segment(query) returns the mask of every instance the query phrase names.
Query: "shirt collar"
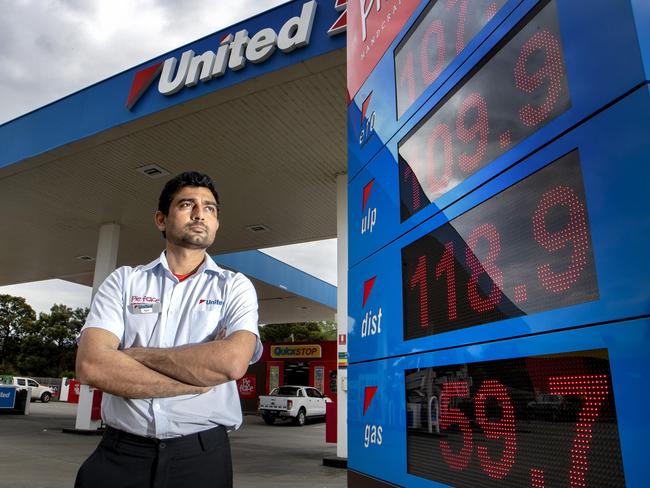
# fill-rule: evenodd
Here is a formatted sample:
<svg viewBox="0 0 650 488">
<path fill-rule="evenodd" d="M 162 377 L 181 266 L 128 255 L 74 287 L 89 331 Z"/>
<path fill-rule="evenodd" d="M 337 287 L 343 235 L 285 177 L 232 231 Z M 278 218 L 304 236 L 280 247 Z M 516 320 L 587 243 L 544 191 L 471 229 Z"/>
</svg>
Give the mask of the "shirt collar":
<svg viewBox="0 0 650 488">
<path fill-rule="evenodd" d="M 207 271 L 212 272 L 221 276 L 224 277 L 225 273 L 224 269 L 217 265 L 213 258 L 206 253 L 206 258 L 204 262 L 198 271 L 203 271 L 203 270 Z"/>
<path fill-rule="evenodd" d="M 199 274 L 205 271 L 217 274 L 222 278 L 224 275 L 225 271 L 215 263 L 213 259 L 205 252 L 205 259 L 195 274 Z M 166 257 L 166 251 L 162 251 L 159 257 L 155 260 L 143 266 L 142 270 L 147 271 L 152 270 L 158 266 L 161 266 L 171 274 L 173 274 L 170 269 Z"/>
</svg>

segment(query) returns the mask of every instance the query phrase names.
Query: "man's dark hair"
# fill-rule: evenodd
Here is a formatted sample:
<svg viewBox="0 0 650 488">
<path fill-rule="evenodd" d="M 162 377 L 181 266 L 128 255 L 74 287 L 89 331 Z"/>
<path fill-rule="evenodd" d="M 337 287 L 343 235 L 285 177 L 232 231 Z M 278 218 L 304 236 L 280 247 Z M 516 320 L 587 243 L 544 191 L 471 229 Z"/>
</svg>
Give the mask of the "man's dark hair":
<svg viewBox="0 0 650 488">
<path fill-rule="evenodd" d="M 190 186 L 197 187 L 204 187 L 209 189 L 212 193 L 216 201 L 218 208 L 220 204 L 219 197 L 213 181 L 208 175 L 194 171 L 190 171 L 179 174 L 166 183 L 159 197 L 158 210 L 165 215 L 169 215 L 169 209 L 174 197 L 182 188 Z"/>
</svg>

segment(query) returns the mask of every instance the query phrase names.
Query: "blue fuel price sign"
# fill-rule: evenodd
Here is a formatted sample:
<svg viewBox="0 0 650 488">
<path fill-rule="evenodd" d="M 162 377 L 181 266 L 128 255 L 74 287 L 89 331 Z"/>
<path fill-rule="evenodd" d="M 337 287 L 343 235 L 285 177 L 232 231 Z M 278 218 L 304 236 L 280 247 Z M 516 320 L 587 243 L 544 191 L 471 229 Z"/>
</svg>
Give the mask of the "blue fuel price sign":
<svg viewBox="0 0 650 488">
<path fill-rule="evenodd" d="M 578 151 L 574 150 L 556 161 L 446 224 L 425 235 L 402 249 L 404 321 L 404 339 L 410 339 L 430 335 L 595 300 L 599 297 L 586 202 Z"/>
<path fill-rule="evenodd" d="M 462 488 L 487 487 L 525 487 L 540 488 L 557 486 L 613 488 L 625 486 L 625 481 L 608 355 L 606 349 L 465 364 L 456 364 L 405 371 L 406 399 L 422 398 L 421 409 L 410 408 L 426 418 L 407 417 L 407 465 L 410 474 Z"/>
<path fill-rule="evenodd" d="M 501 155 L 551 120 L 569 109 L 571 105 L 556 5 L 554 1 L 532 12 L 520 22 L 519 26 L 494 49 L 493 55 L 480 63 L 468 76 L 458 89 L 443 100 L 399 143 L 399 157 L 401 216 L 402 221 L 421 210 Z"/>
</svg>

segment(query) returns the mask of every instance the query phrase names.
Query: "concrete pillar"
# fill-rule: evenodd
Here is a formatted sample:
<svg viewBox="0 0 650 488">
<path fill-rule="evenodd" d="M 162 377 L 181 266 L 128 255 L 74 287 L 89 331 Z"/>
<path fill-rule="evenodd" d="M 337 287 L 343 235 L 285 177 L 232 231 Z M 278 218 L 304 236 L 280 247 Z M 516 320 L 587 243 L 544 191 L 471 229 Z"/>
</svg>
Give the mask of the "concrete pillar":
<svg viewBox="0 0 650 488">
<path fill-rule="evenodd" d="M 348 183 L 347 174 L 337 175 L 337 311 L 338 349 L 339 365 L 337 377 L 337 456 L 341 458 L 347 458 L 348 454 L 347 421 L 348 388 L 347 351 L 348 318 Z M 345 366 L 341 365 L 341 358 L 345 358 Z"/>
<path fill-rule="evenodd" d="M 93 283 L 92 296 L 94 296 L 102 282 L 116 269 L 117 256 L 119 245 L 120 225 L 113 223 L 107 223 L 100 227 L 96 256 Z"/>
<path fill-rule="evenodd" d="M 115 270 L 117 262 L 117 256 L 119 244 L 120 226 L 114 223 L 107 223 L 100 227 L 96 256 L 94 273 L 92 294 L 93 298 L 102 282 Z M 93 396 L 93 389 L 86 385 L 81 385 L 76 420 L 75 429 L 80 430 L 98 430 L 101 426 L 101 420 L 91 420 L 91 415 Z"/>
</svg>

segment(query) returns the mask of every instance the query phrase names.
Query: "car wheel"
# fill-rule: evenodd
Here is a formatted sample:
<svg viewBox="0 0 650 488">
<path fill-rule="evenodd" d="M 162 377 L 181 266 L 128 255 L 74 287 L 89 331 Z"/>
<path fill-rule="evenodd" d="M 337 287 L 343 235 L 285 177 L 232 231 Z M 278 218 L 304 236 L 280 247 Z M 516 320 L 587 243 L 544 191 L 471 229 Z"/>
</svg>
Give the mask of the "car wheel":
<svg viewBox="0 0 650 488">
<path fill-rule="evenodd" d="M 266 424 L 269 425 L 273 425 L 275 420 L 275 418 L 271 416 L 267 415 L 263 415 L 263 419 Z"/>
<path fill-rule="evenodd" d="M 48 403 L 51 399 L 52 395 L 48 392 L 44 392 L 41 396 L 41 398 L 40 398 L 43 403 Z"/>
<path fill-rule="evenodd" d="M 299 426 L 303 426 L 305 424 L 306 420 L 306 415 L 305 410 L 301 408 L 298 413 L 294 420 L 294 423 Z"/>
</svg>

